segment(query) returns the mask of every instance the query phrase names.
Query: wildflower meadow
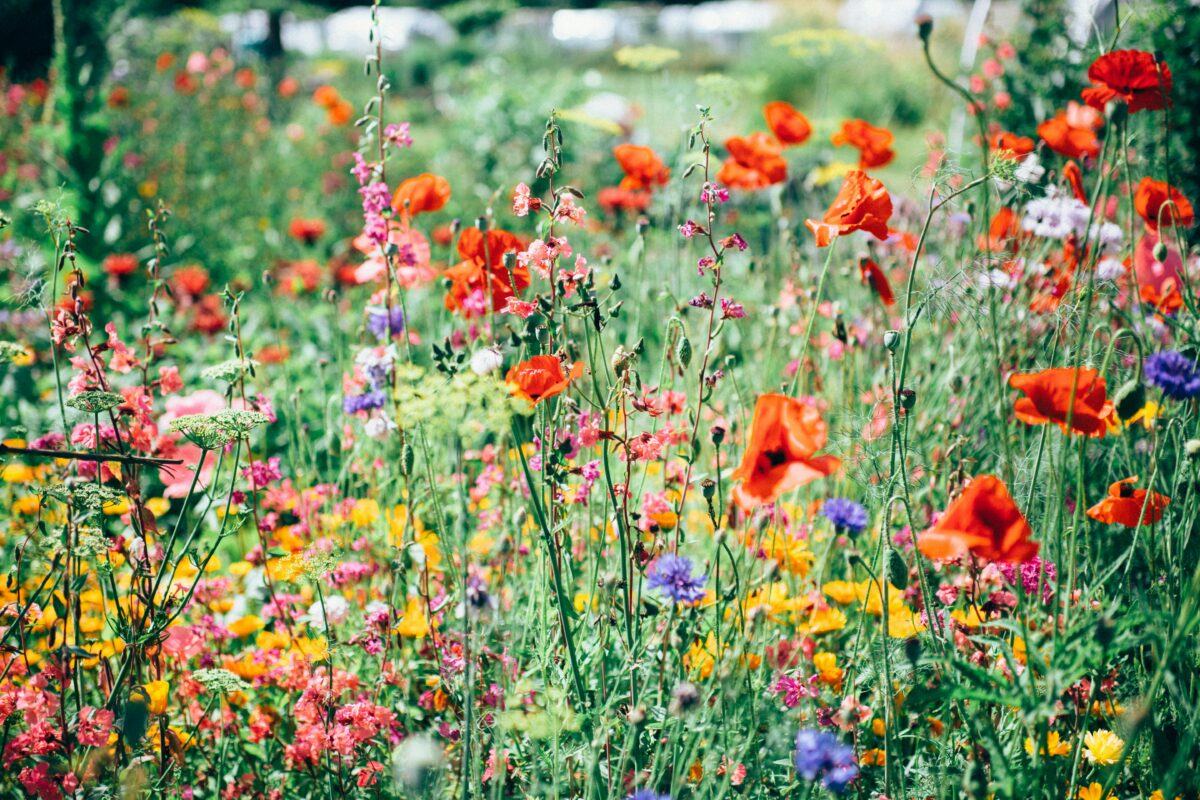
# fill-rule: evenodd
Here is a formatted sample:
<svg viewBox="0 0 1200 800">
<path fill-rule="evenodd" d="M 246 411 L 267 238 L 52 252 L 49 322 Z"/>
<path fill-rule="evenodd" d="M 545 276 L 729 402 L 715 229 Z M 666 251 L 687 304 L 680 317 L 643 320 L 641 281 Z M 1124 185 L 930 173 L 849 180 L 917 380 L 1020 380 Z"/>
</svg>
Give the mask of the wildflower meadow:
<svg viewBox="0 0 1200 800">
<path fill-rule="evenodd" d="M 656 34 L 644 5 L 548 10 L 475 2 L 435 3 L 442 38 L 398 36 L 390 1 L 360 7 L 349 46 L 294 50 L 299 34 L 347 3 L 262 3 L 268 38 L 251 44 L 238 32 L 252 3 L 9 0 L 0 76 L 0 798 L 70 799 L 543 798 L 626 800 L 757 798 L 1160 800 L 1200 797 L 1200 489 L 1200 136 L 1200 7 L 1190 0 L 917 4 L 895 31 L 858 32 L 831 0 L 660 8 L 661 19 L 719 19 L 714 33 Z M 604 20 L 642 20 L 637 37 L 581 44 Z"/>
</svg>

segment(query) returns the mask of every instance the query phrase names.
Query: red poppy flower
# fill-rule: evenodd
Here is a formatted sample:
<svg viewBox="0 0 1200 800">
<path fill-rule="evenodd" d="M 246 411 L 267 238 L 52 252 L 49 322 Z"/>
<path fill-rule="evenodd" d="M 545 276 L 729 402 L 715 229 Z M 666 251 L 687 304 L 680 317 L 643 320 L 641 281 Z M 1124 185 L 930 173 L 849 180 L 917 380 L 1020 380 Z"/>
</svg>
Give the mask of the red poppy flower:
<svg viewBox="0 0 1200 800">
<path fill-rule="evenodd" d="M 812 133 L 812 127 L 807 118 L 790 104 L 784 101 L 775 101 L 764 105 L 763 112 L 768 126 L 777 139 L 785 146 L 798 145 L 803 143 L 809 139 Z"/>
<path fill-rule="evenodd" d="M 393 196 L 392 207 L 398 213 L 414 216 L 423 213 L 437 211 L 444 207 L 451 196 L 451 188 L 446 178 L 430 173 L 423 173 L 417 176 L 407 179 L 400 184 Z"/>
<path fill-rule="evenodd" d="M 1054 423 L 1067 432 L 1067 416 L 1071 416 L 1070 430 L 1094 437 L 1104 437 L 1108 422 L 1113 412 L 1113 403 L 1106 398 L 1106 381 L 1094 369 L 1083 367 L 1061 367 L 1048 369 L 1035 373 L 1013 374 L 1009 380 L 1009 385 L 1025 394 L 1015 402 L 1014 411 L 1020 421 L 1033 425 Z M 1071 401 L 1073 385 L 1075 389 L 1073 405 Z"/>
<path fill-rule="evenodd" d="M 1071 187 L 1074 195 L 1084 206 L 1088 204 L 1087 198 L 1083 185 L 1082 172 L 1078 165 L 1075 161 L 1068 161 L 1063 168 L 1063 176 L 1067 181 Z"/>
<path fill-rule="evenodd" d="M 1133 485 L 1139 480 L 1136 475 L 1111 484 L 1107 497 L 1086 511 L 1089 517 L 1106 524 L 1118 524 L 1128 527 L 1138 527 L 1140 521 L 1142 525 L 1152 524 L 1160 520 L 1171 498 L 1145 489 L 1134 489 Z"/>
<path fill-rule="evenodd" d="M 718 171 L 717 180 L 732 189 L 755 190 L 785 181 L 787 177 L 787 161 L 781 156 L 782 150 L 780 143 L 764 132 L 756 132 L 745 137 L 733 136 L 724 142 L 730 156 Z"/>
<path fill-rule="evenodd" d="M 1035 146 L 1033 139 L 1008 132 L 1001 131 L 992 135 L 989 139 L 989 147 L 996 151 L 1009 151 L 1016 160 L 1020 160 L 1033 151 Z"/>
<path fill-rule="evenodd" d="M 883 183 L 858 170 L 848 172 L 842 186 L 822 221 L 806 220 L 806 226 L 814 233 L 818 247 L 828 246 L 834 237 L 861 230 L 870 233 L 880 240 L 888 238 L 889 232 L 887 224 L 893 210 L 891 199 Z"/>
<path fill-rule="evenodd" d="M 1061 111 L 1053 117 L 1040 124 L 1037 129 L 1038 136 L 1055 152 L 1068 158 L 1079 159 L 1099 156 L 1100 146 L 1093 126 L 1075 124 L 1067 112 Z"/>
<path fill-rule="evenodd" d="M 1121 100 L 1128 104 L 1128 112 L 1132 114 L 1144 110 L 1156 110 L 1164 108 L 1164 97 L 1167 105 L 1171 105 L 1170 96 L 1173 80 L 1170 70 L 1165 63 L 1161 64 L 1161 81 L 1153 53 L 1129 49 L 1109 52 L 1097 58 L 1088 69 L 1088 78 L 1094 85 L 1082 90 L 1082 98 L 1089 106 L 1102 111 L 1108 103 L 1114 100 Z"/>
<path fill-rule="evenodd" d="M 521 251 L 521 243 L 514 234 L 499 229 L 488 231 L 486 238 L 476 227 L 465 228 L 459 238 L 458 251 L 463 261 L 445 271 L 445 277 L 451 280 L 451 286 L 444 300 L 445 307 L 452 311 L 469 312 L 467 302 L 478 290 L 486 302 L 490 292 L 492 311 L 499 311 L 506 305 L 508 298 L 528 287 L 531 281 L 528 269 L 515 263 L 510 271 L 504 264 L 504 253 Z"/>
<path fill-rule="evenodd" d="M 1172 219 L 1181 227 L 1191 227 L 1194 223 L 1194 210 L 1189 200 L 1179 190 L 1163 181 L 1158 181 L 1145 176 L 1138 185 L 1134 196 L 1135 208 L 1150 230 L 1158 231 L 1160 220 L 1170 225 Z M 1174 205 L 1167 206 L 1168 200 Z"/>
<path fill-rule="evenodd" d="M 978 244 L 981 249 L 985 248 L 993 252 L 1008 250 L 1014 254 L 1019 250 L 1020 240 L 1023 236 L 1020 219 L 1012 209 L 1007 207 L 1001 207 L 993 217 L 989 225 L 989 229 L 986 241 L 981 234 Z"/>
<path fill-rule="evenodd" d="M 651 190 L 658 185 L 665 185 L 669 180 L 670 172 L 661 159 L 651 148 L 632 144 L 620 144 L 613 149 L 613 154 L 625 175 L 620 184 L 621 188 L 629 190 Z"/>
<path fill-rule="evenodd" d="M 895 304 L 896 300 L 885 273 L 881 267 L 869 258 L 859 258 L 859 268 L 863 282 L 867 284 L 873 289 L 885 306 L 891 306 Z"/>
<path fill-rule="evenodd" d="M 289 235 L 301 242 L 310 245 L 316 242 L 326 231 L 326 224 L 321 219 L 310 219 L 294 218 L 289 224 Z"/>
<path fill-rule="evenodd" d="M 651 196 L 649 192 L 624 189 L 618 186 L 601 188 L 596 196 L 598 205 L 604 210 L 610 213 L 615 213 L 619 211 L 644 212 L 649 206 Z"/>
<path fill-rule="evenodd" d="M 104 259 L 103 266 L 103 270 L 108 274 L 112 276 L 123 276 L 133 273 L 138 268 L 138 261 L 135 255 L 127 254 L 111 254 Z"/>
<path fill-rule="evenodd" d="M 204 292 L 210 284 L 210 278 L 206 269 L 198 265 L 190 265 L 176 269 L 172 276 L 172 284 L 178 293 L 186 295 L 197 296 Z"/>
<path fill-rule="evenodd" d="M 942 560 L 953 560 L 968 553 L 985 561 L 1019 563 L 1031 560 L 1039 550 L 1039 544 L 1031 540 L 1032 530 L 1001 479 L 992 475 L 981 475 L 974 478 L 964 491 L 948 508 L 932 527 L 918 536 L 918 548 L 926 557 Z"/>
<path fill-rule="evenodd" d="M 548 355 L 538 355 L 511 367 L 505 377 L 513 394 L 528 401 L 531 406 L 562 393 L 572 381 L 582 376 L 584 367 L 583 362 L 575 362 L 568 373 L 564 373 L 562 362 L 557 357 Z"/>
<path fill-rule="evenodd" d="M 1139 294 L 1142 302 L 1152 306 L 1160 316 L 1172 316 L 1184 306 L 1182 295 L 1174 279 L 1168 279 L 1158 286 L 1152 283 L 1141 284 Z"/>
<path fill-rule="evenodd" d="M 734 489 L 734 497 L 739 506 L 748 510 L 760 504 L 773 502 L 784 494 L 812 481 L 834 473 L 840 466 L 840 461 L 831 455 L 815 455 L 827 443 L 827 427 L 816 408 L 795 398 L 776 394 L 766 394 L 758 397 L 748 443 L 740 466 L 730 477 L 742 483 Z"/>
<path fill-rule="evenodd" d="M 864 168 L 881 167 L 891 162 L 896 154 L 891 148 L 894 141 L 894 134 L 888 129 L 874 126 L 860 119 L 851 119 L 843 122 L 841 129 L 832 136 L 831 140 L 834 146 L 851 145 L 860 151 L 859 165 Z"/>
</svg>

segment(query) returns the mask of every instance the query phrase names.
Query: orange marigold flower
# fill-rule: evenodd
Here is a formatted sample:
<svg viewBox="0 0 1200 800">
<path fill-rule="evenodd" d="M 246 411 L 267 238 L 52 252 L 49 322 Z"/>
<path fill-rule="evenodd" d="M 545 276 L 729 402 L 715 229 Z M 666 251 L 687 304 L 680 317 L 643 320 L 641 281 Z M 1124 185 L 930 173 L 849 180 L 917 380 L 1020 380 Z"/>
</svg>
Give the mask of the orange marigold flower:
<svg viewBox="0 0 1200 800">
<path fill-rule="evenodd" d="M 515 396 L 525 399 L 531 406 L 562 393 L 572 381 L 582 376 L 584 367 L 583 362 L 573 362 L 569 372 L 564 373 L 562 362 L 557 357 L 548 355 L 538 355 L 511 367 L 506 375 L 506 380 Z"/>
<path fill-rule="evenodd" d="M 451 197 L 451 187 L 446 178 L 430 173 L 424 173 L 407 179 L 401 183 L 394 194 L 392 204 L 395 211 L 402 214 L 406 213 L 413 216 L 423 213 L 437 211 L 444 207 Z"/>
<path fill-rule="evenodd" d="M 892 201 L 883 183 L 858 170 L 848 172 L 842 186 L 822 221 L 806 220 L 806 226 L 814 233 L 818 247 L 828 246 L 834 237 L 861 230 L 870 233 L 880 240 L 886 239 L 889 234 L 887 223 L 893 211 Z"/>
<path fill-rule="evenodd" d="M 1039 544 L 1031 540 L 1032 531 L 1002 480 L 992 475 L 980 475 L 974 479 L 931 528 L 918 535 L 918 548 L 926 557 L 942 560 L 951 560 L 969 553 L 985 561 L 1022 563 L 1037 555 Z"/>
<path fill-rule="evenodd" d="M 851 119 L 843 122 L 841 129 L 832 135 L 831 140 L 834 146 L 851 145 L 860 151 L 860 166 L 864 168 L 881 167 L 891 162 L 894 158 L 895 154 L 891 147 L 894 141 L 894 134 L 888 129 L 874 126 L 861 119 Z"/>
<path fill-rule="evenodd" d="M 1157 231 L 1160 224 L 1160 218 L 1163 223 L 1170 224 L 1172 219 L 1181 227 L 1191 227 L 1195 220 L 1193 207 L 1187 197 L 1180 191 L 1166 182 L 1144 177 L 1138 185 L 1134 197 L 1135 208 L 1150 230 Z"/>
<path fill-rule="evenodd" d="M 464 229 L 459 239 L 458 252 L 464 261 L 446 270 L 444 274 L 452 283 L 443 303 L 448 310 L 470 313 L 466 303 L 478 289 L 486 301 L 490 295 L 492 311 L 498 311 L 505 307 L 508 298 L 528 287 L 531 281 L 528 268 L 515 263 L 511 271 L 504 266 L 504 253 L 521 251 L 521 243 L 513 233 L 498 229 L 488 231 L 486 238 L 480 230 L 473 227 Z"/>
<path fill-rule="evenodd" d="M 670 169 L 666 167 L 660 157 L 649 147 L 625 143 L 617 146 L 613 150 L 613 154 L 625 175 L 620 184 L 621 188 L 629 190 L 651 190 L 657 185 L 666 185 L 670 176 Z"/>
<path fill-rule="evenodd" d="M 1018 419 L 1032 425 L 1055 423 L 1066 432 L 1069 415 L 1071 431 L 1095 437 L 1104 437 L 1109 419 L 1113 413 L 1113 405 L 1106 395 L 1106 381 L 1094 369 L 1083 367 L 1061 367 L 1048 369 L 1035 373 L 1020 373 L 1010 376 L 1009 385 L 1025 394 L 1015 402 L 1014 411 Z M 1072 387 L 1074 387 L 1074 396 L 1072 404 Z"/>
<path fill-rule="evenodd" d="M 1152 53 L 1131 49 L 1112 51 L 1097 58 L 1088 69 L 1088 78 L 1094 85 L 1082 90 L 1082 98 L 1089 106 L 1102 111 L 1110 101 L 1119 100 L 1127 102 L 1129 114 L 1144 110 L 1158 110 L 1171 103 L 1170 96 L 1173 80 L 1170 70 L 1165 63 L 1157 64 Z M 1161 66 L 1161 80 L 1158 72 Z"/>
<path fill-rule="evenodd" d="M 809 139 L 812 133 L 812 128 L 809 120 L 789 103 L 785 101 L 775 101 L 764 105 L 763 112 L 768 126 L 777 139 L 785 146 L 798 145 L 803 143 Z"/>
<path fill-rule="evenodd" d="M 1118 524 L 1128 527 L 1138 527 L 1140 519 L 1140 525 L 1153 524 L 1161 519 L 1164 510 L 1170 502 L 1170 498 L 1154 491 L 1133 488 L 1139 477 L 1133 476 L 1111 484 L 1106 497 L 1087 511 L 1089 517 L 1106 524 Z"/>
<path fill-rule="evenodd" d="M 1038 136 L 1055 152 L 1067 158 L 1078 159 L 1098 156 L 1100 151 L 1099 141 L 1095 132 L 1095 125 L 1084 124 L 1068 111 L 1060 111 L 1058 114 L 1040 124 L 1037 129 Z M 1084 116 L 1082 121 L 1087 122 L 1090 118 Z"/>
<path fill-rule="evenodd" d="M 742 508 L 748 510 L 760 504 L 773 502 L 785 493 L 819 478 L 833 474 L 840 466 L 840 460 L 832 456 L 815 454 L 827 443 L 827 427 L 816 407 L 792 397 L 776 394 L 760 395 L 757 401 L 749 439 L 741 464 L 730 478 L 742 483 L 734 489 L 734 498 Z"/>
<path fill-rule="evenodd" d="M 718 182 L 735 189 L 756 190 L 785 181 L 787 177 L 787 161 L 781 156 L 782 150 L 780 143 L 764 132 L 755 132 L 745 137 L 735 136 L 725 140 L 725 146 L 731 157 L 725 161 L 717 175 Z"/>
</svg>

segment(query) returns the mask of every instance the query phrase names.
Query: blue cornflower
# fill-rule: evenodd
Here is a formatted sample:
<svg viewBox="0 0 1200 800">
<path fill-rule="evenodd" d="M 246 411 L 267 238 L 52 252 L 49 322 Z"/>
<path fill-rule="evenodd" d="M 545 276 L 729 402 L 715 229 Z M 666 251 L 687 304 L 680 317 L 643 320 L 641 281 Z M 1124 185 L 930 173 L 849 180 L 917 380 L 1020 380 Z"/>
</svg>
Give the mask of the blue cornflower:
<svg viewBox="0 0 1200 800">
<path fill-rule="evenodd" d="M 660 794 L 651 789 L 642 788 L 627 796 L 626 800 L 671 800 L 670 794 Z"/>
<path fill-rule="evenodd" d="M 692 563 L 688 558 L 676 556 L 668 553 L 659 557 L 649 578 L 649 588 L 660 590 L 675 602 L 691 604 L 698 602 L 705 597 L 704 585 L 706 581 L 706 575 L 692 576 Z"/>
<path fill-rule="evenodd" d="M 844 498 L 831 498 L 823 503 L 820 514 L 828 519 L 839 532 L 848 532 L 854 535 L 861 533 L 867 526 L 869 519 L 866 509 L 858 503 Z"/>
<path fill-rule="evenodd" d="M 404 331 L 404 316 L 401 308 L 397 307 L 392 308 L 389 322 L 389 311 L 384 307 L 368 309 L 367 324 L 368 331 L 378 339 L 385 339 L 389 335 L 396 336 Z"/>
<path fill-rule="evenodd" d="M 799 775 L 809 781 L 821 780 L 823 786 L 836 794 L 841 794 L 858 775 L 858 770 L 853 747 L 841 744 L 833 734 L 813 729 L 804 729 L 797 732 L 796 743 L 795 766 Z"/>
<path fill-rule="evenodd" d="M 1144 362 L 1144 371 L 1147 381 L 1162 390 L 1167 397 L 1177 400 L 1186 400 L 1200 396 L 1200 372 L 1193 360 L 1176 351 L 1164 351 L 1150 355 Z"/>
</svg>

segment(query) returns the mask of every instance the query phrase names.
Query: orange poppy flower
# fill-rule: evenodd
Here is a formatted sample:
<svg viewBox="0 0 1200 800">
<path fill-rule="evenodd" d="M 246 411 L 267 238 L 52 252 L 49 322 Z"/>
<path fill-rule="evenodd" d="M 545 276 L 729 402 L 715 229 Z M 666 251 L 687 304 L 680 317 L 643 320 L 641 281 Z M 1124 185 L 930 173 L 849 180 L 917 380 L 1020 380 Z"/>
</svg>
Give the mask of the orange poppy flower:
<svg viewBox="0 0 1200 800">
<path fill-rule="evenodd" d="M 979 475 L 974 478 L 964 491 L 948 508 L 933 526 L 918 536 L 917 545 L 922 553 L 931 559 L 952 560 L 968 553 L 985 561 L 1020 563 L 1030 560 L 1038 553 L 1039 544 L 1031 540 L 1032 530 L 1001 479 L 992 475 Z"/>
<path fill-rule="evenodd" d="M 1142 525 L 1152 524 L 1160 520 L 1166 507 L 1170 503 L 1170 498 L 1157 492 L 1133 488 L 1139 477 L 1133 476 L 1111 484 L 1106 497 L 1087 511 L 1089 517 L 1106 524 L 1118 524 L 1128 527 L 1138 527 L 1139 519 Z"/>
<path fill-rule="evenodd" d="M 992 135 L 989 139 L 989 145 L 992 150 L 1001 151 L 1010 151 L 1016 160 L 1020 160 L 1033 151 L 1035 146 L 1033 139 L 1008 132 L 1001 131 Z"/>
<path fill-rule="evenodd" d="M 326 228 L 324 221 L 317 219 L 295 218 L 290 221 L 288 231 L 290 236 L 297 240 L 309 245 L 314 243 L 324 235 Z"/>
<path fill-rule="evenodd" d="M 881 167 L 891 162 L 896 154 L 891 148 L 894 141 L 894 134 L 888 129 L 874 126 L 860 119 L 845 120 L 840 130 L 832 135 L 831 140 L 834 146 L 851 145 L 860 151 L 860 166 L 864 168 Z"/>
<path fill-rule="evenodd" d="M 1083 367 L 1049 368 L 1036 373 L 1020 373 L 1010 376 L 1009 385 L 1025 394 L 1015 402 L 1014 411 L 1020 421 L 1033 425 L 1053 423 L 1067 432 L 1067 416 L 1071 416 L 1070 431 L 1096 437 L 1105 436 L 1108 419 L 1113 415 L 1113 404 L 1106 396 L 1106 381 L 1094 369 Z M 1073 384 L 1075 388 L 1074 402 L 1072 407 L 1071 396 Z"/>
<path fill-rule="evenodd" d="M 816 408 L 795 398 L 777 394 L 765 394 L 758 397 L 748 443 L 741 464 L 731 476 L 733 480 L 743 482 L 734 489 L 734 500 L 746 511 L 760 504 L 773 502 L 785 493 L 819 478 L 833 474 L 840 466 L 840 459 L 827 455 L 815 455 L 827 443 L 827 427 Z"/>
<path fill-rule="evenodd" d="M 1163 281 L 1161 286 L 1157 286 L 1152 283 L 1141 284 L 1139 293 L 1141 301 L 1154 307 L 1159 316 L 1172 316 L 1183 307 L 1184 301 L 1174 278 Z"/>
<path fill-rule="evenodd" d="M 670 176 L 670 169 L 666 167 L 660 157 L 649 147 L 630 144 L 620 144 L 613 149 L 613 154 L 625 174 L 619 187 L 629 190 L 651 190 L 657 185 L 666 185 Z"/>
<path fill-rule="evenodd" d="M 407 213 L 413 216 L 427 212 L 433 212 L 442 209 L 451 197 L 451 188 L 446 178 L 430 173 L 423 173 L 417 176 L 407 179 L 401 183 L 394 194 L 392 202 L 393 209 L 398 213 Z"/>
<path fill-rule="evenodd" d="M 842 186 L 822 221 L 808 219 L 805 224 L 814 233 L 818 247 L 828 246 L 834 237 L 861 230 L 870 233 L 880 240 L 887 239 L 889 234 L 887 223 L 893 211 L 892 201 L 883 183 L 858 170 L 851 170 L 846 176 Z"/>
<path fill-rule="evenodd" d="M 777 139 L 785 146 L 802 144 L 809 139 L 812 133 L 812 128 L 807 118 L 789 103 L 784 101 L 775 101 L 764 105 L 763 112 L 768 126 Z"/>
<path fill-rule="evenodd" d="M 452 311 L 469 312 L 469 301 L 478 289 L 485 301 L 490 291 L 492 311 L 499 311 L 506 305 L 508 298 L 528 287 L 531 281 L 528 269 L 515 263 L 510 272 L 504 265 L 504 253 L 521 251 L 521 243 L 512 233 L 499 229 L 488 231 L 486 239 L 481 231 L 472 227 L 463 230 L 458 242 L 458 251 L 463 261 L 445 271 L 444 275 L 452 282 L 444 301 L 445 308 Z"/>
<path fill-rule="evenodd" d="M 1020 240 L 1023 236 L 1020 219 L 1010 207 L 1001 207 L 993 217 L 989 225 L 989 230 L 986 240 L 982 235 L 978 237 L 978 245 L 982 250 L 987 244 L 987 249 L 993 252 L 1007 250 L 1015 254 L 1020 248 Z"/>
<path fill-rule="evenodd" d="M 1037 129 L 1038 136 L 1055 152 L 1068 158 L 1079 159 L 1099 156 L 1100 146 L 1093 126 L 1075 124 L 1066 111 L 1060 111 L 1058 114 L 1040 124 Z"/>
<path fill-rule="evenodd" d="M 582 362 L 575 362 L 568 373 L 564 373 L 562 363 L 558 357 L 547 355 L 538 355 L 511 367 L 506 375 L 506 380 L 515 396 L 525 399 L 531 406 L 562 393 L 572 381 L 582 376 L 584 366 Z"/>
<path fill-rule="evenodd" d="M 718 171 L 717 180 L 732 189 L 755 190 L 785 181 L 787 177 L 787 161 L 781 156 L 782 150 L 780 143 L 764 132 L 756 132 L 745 137 L 733 136 L 724 142 L 730 156 Z"/>
<path fill-rule="evenodd" d="M 1109 101 L 1121 100 L 1127 103 L 1129 114 L 1144 110 L 1158 110 L 1164 108 L 1164 96 L 1169 106 L 1173 79 L 1170 71 L 1165 63 L 1161 64 L 1161 83 L 1153 53 L 1131 49 L 1112 51 L 1100 56 L 1089 66 L 1088 77 L 1094 85 L 1082 90 L 1082 98 L 1090 106 L 1102 112 Z"/>
<path fill-rule="evenodd" d="M 1160 215 L 1163 222 L 1170 224 L 1172 219 L 1181 227 L 1191 227 L 1195 221 L 1193 208 L 1186 196 L 1176 188 L 1163 181 L 1158 181 L 1145 176 L 1138 185 L 1134 196 L 1135 208 L 1150 230 L 1157 231 L 1159 227 Z M 1174 205 L 1163 207 L 1169 201 Z"/>
<path fill-rule="evenodd" d="M 891 306 L 895 304 L 896 300 L 885 273 L 881 267 L 869 258 L 860 258 L 859 267 L 862 280 L 873 289 L 885 306 Z"/>
</svg>

